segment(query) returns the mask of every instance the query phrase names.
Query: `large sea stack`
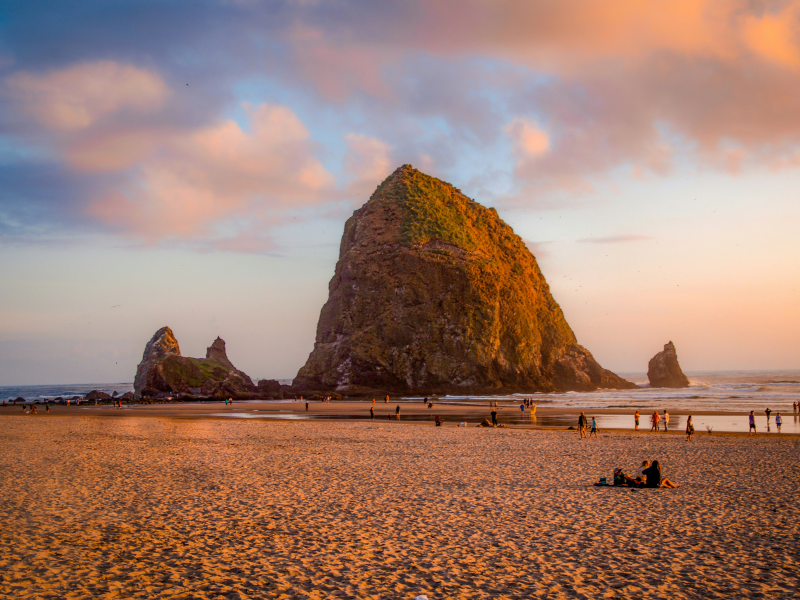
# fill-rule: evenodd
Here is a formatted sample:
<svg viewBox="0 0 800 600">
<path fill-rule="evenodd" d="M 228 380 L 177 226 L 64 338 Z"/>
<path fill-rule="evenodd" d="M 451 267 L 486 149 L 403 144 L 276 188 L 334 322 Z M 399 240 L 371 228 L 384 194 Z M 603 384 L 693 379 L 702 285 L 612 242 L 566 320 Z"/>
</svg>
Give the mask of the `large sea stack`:
<svg viewBox="0 0 800 600">
<path fill-rule="evenodd" d="M 219 336 L 207 350 L 206 359 L 200 359 L 181 356 L 179 345 L 170 327 L 162 327 L 153 336 L 145 348 L 142 361 L 138 366 L 134 384 L 135 395 L 154 396 L 161 394 L 191 394 L 204 397 L 246 399 L 257 396 L 258 389 L 245 373 L 235 368 L 226 355 L 225 342 Z"/>
<path fill-rule="evenodd" d="M 597 364 L 590 352 L 578 344 L 534 258 L 522 240 L 499 217 L 496 211 L 479 205 L 451 185 L 404 165 L 380 184 L 368 202 L 346 222 L 335 273 L 329 285 L 329 299 L 321 310 L 314 349 L 293 382 L 295 389 L 338 391 L 347 394 L 401 393 L 489 393 L 637 387 Z"/>
<path fill-rule="evenodd" d="M 690 384 L 688 379 L 684 374 L 678 362 L 677 353 L 674 345 L 671 341 L 664 345 L 663 351 L 659 352 L 649 361 L 647 374 L 651 387 L 672 388 L 677 388 L 688 387 Z"/>
</svg>

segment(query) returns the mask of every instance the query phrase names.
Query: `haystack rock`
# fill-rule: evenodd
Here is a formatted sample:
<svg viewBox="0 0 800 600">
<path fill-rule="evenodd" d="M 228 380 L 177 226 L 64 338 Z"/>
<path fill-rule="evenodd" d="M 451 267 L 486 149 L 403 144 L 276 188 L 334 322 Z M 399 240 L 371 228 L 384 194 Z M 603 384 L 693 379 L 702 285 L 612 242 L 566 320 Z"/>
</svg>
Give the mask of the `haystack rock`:
<svg viewBox="0 0 800 600">
<path fill-rule="evenodd" d="M 690 384 L 688 378 L 684 375 L 678 362 L 676 350 L 674 345 L 671 341 L 664 345 L 664 350 L 655 355 L 649 362 L 647 375 L 650 382 L 650 387 L 675 388 L 688 387 Z"/>
<path fill-rule="evenodd" d="M 498 217 L 497 212 L 473 201 L 451 185 L 404 165 L 381 183 L 367 203 L 346 222 L 335 273 L 329 285 L 329 298 L 321 311 L 314 349 L 292 384 L 295 389 L 338 391 L 345 394 L 372 393 L 493 393 L 513 391 L 591 390 L 599 388 L 633 388 L 637 386 L 600 367 L 586 348 L 579 346 L 534 258 L 522 240 Z"/>
<path fill-rule="evenodd" d="M 153 396 L 161 393 L 180 394 L 191 394 L 207 397 L 225 398 L 230 397 L 241 399 L 257 397 L 257 388 L 245 373 L 235 368 L 226 355 L 225 343 L 219 336 L 208 349 L 205 359 L 182 357 L 178 343 L 170 327 L 163 327 L 157 331 L 145 347 L 142 361 L 138 366 L 134 384 L 135 395 Z"/>
</svg>

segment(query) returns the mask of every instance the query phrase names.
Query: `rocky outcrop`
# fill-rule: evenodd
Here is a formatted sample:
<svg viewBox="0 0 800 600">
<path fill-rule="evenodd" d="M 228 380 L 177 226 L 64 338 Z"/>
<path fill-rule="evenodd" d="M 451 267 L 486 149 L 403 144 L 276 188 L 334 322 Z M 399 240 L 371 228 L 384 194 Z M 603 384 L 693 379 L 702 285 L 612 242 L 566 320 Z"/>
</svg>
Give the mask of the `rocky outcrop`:
<svg viewBox="0 0 800 600">
<path fill-rule="evenodd" d="M 113 397 L 107 393 L 100 391 L 96 390 L 92 390 L 85 396 L 86 400 L 91 401 L 102 401 L 109 400 Z"/>
<path fill-rule="evenodd" d="M 578 344 L 535 260 L 523 241 L 501 220 L 494 209 L 485 208 L 450 185 L 404 165 L 383 182 L 365 205 L 346 222 L 335 273 L 329 285 L 329 297 L 321 312 L 314 349 L 295 379 L 292 388 L 346 393 L 495 393 L 513 391 L 587 390 L 603 388 L 635 388 L 633 384 L 600 367 L 587 350 Z"/>
<path fill-rule="evenodd" d="M 259 380 L 257 385 L 259 392 L 268 395 L 279 395 L 282 391 L 282 387 L 280 383 L 276 380 L 269 380 L 263 379 Z"/>
<path fill-rule="evenodd" d="M 664 349 L 653 357 L 648 364 L 648 377 L 651 387 L 674 388 L 688 387 L 690 384 L 688 378 L 684 375 L 678 362 L 677 353 L 674 345 L 671 341 L 664 345 Z"/>
<path fill-rule="evenodd" d="M 163 327 L 157 331 L 146 345 L 141 363 L 138 365 L 134 383 L 134 391 L 138 396 L 147 386 L 147 381 L 148 375 L 153 371 L 155 366 L 169 356 L 179 356 L 181 355 L 178 343 L 172 331 L 169 327 Z"/>
<path fill-rule="evenodd" d="M 226 355 L 225 343 L 219 336 L 207 350 L 205 359 L 185 357 L 181 356 L 177 340 L 169 327 L 163 327 L 156 332 L 145 348 L 142 361 L 138 366 L 134 384 L 134 391 L 137 396 L 156 396 L 160 394 L 184 394 L 204 397 L 246 399 L 257 397 L 257 388 L 245 373 L 235 368 Z"/>
</svg>

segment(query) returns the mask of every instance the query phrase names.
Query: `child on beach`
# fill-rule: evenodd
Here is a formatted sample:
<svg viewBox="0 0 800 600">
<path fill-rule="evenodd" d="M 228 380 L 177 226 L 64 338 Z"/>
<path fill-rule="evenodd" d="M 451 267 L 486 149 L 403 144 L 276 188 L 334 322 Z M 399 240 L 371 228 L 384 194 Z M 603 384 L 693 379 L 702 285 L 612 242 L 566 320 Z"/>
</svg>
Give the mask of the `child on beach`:
<svg viewBox="0 0 800 600">
<path fill-rule="evenodd" d="M 592 416 L 591 431 L 589 437 L 590 439 L 593 434 L 598 439 L 596 418 Z"/>
<path fill-rule="evenodd" d="M 776 415 L 776 417 L 775 421 L 778 433 L 782 432 L 781 431 L 782 419 L 779 411 Z"/>
<path fill-rule="evenodd" d="M 641 466 L 637 471 L 634 479 L 638 482 L 646 483 L 646 476 L 644 472 L 648 467 L 649 469 L 650 464 L 648 460 L 644 460 L 641 465 Z"/>
</svg>

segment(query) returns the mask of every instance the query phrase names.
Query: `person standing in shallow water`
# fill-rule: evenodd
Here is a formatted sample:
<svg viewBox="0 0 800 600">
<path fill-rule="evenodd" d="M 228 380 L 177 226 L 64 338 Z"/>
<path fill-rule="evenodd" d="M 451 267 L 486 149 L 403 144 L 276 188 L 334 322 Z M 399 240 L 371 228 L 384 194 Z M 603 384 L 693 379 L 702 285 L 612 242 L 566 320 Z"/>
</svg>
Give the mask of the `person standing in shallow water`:
<svg viewBox="0 0 800 600">
<path fill-rule="evenodd" d="M 694 432 L 694 427 L 693 425 L 692 416 L 690 415 L 687 420 L 686 432 L 687 436 L 687 441 L 691 440 L 692 437 Z"/>
<path fill-rule="evenodd" d="M 754 434 L 757 434 L 755 420 L 754 411 L 751 410 L 749 416 L 749 435 L 750 433 Z"/>
<path fill-rule="evenodd" d="M 779 411 L 776 415 L 776 419 L 775 421 L 778 433 L 781 433 L 782 419 L 780 412 Z"/>
<path fill-rule="evenodd" d="M 635 431 L 637 431 L 639 430 L 639 426 L 640 416 L 638 409 L 635 413 L 634 417 L 635 419 Z"/>
<path fill-rule="evenodd" d="M 396 419 L 399 420 L 400 418 L 400 407 L 401 406 L 397 405 L 396 410 Z"/>
<path fill-rule="evenodd" d="M 665 408 L 663 417 L 664 423 L 664 431 L 666 432 L 668 427 L 669 419 L 669 414 Z"/>
</svg>

